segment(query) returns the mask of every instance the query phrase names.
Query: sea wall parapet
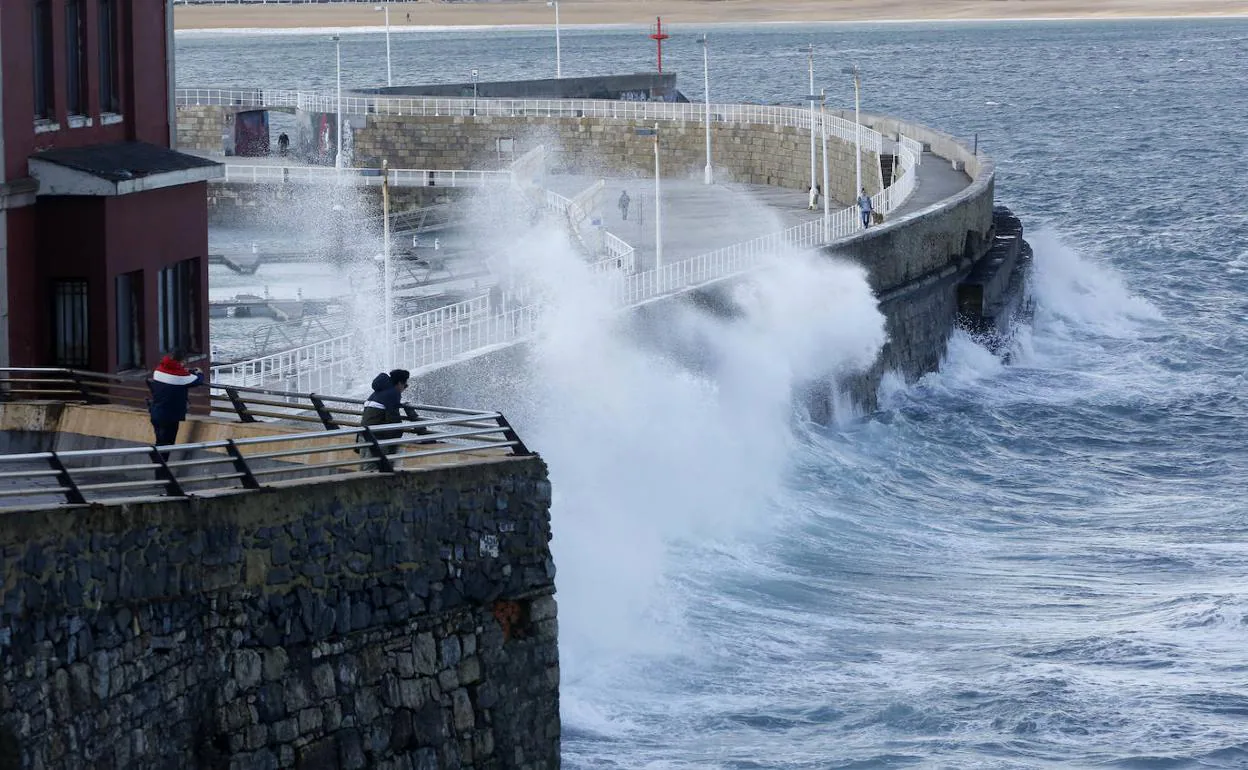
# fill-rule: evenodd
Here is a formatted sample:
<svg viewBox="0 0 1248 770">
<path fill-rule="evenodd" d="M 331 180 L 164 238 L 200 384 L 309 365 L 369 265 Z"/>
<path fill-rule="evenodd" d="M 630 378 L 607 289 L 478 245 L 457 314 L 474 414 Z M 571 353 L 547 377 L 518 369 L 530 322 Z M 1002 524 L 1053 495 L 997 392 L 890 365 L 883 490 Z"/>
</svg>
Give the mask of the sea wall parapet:
<svg viewBox="0 0 1248 770">
<path fill-rule="evenodd" d="M 541 459 L 523 456 L 394 474 L 354 476 L 265 490 L 156 503 L 59 507 L 6 514 L 0 537 L 0 744 L 17 742 L 22 767 L 439 768 L 556 768 L 559 744 L 557 627 L 549 518 L 550 488 Z"/>
</svg>

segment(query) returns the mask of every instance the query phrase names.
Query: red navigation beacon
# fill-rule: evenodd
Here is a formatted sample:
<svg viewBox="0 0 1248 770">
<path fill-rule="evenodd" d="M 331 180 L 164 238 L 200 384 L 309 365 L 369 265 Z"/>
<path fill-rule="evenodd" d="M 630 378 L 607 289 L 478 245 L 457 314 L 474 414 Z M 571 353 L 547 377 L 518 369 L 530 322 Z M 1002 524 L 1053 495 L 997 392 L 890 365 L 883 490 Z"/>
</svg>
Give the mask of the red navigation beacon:
<svg viewBox="0 0 1248 770">
<path fill-rule="evenodd" d="M 658 72 L 662 74 L 662 41 L 668 39 L 670 36 L 662 31 L 661 21 L 661 17 L 656 17 L 656 25 L 652 28 L 652 32 L 648 37 L 656 41 L 657 49 L 657 58 Z"/>
</svg>

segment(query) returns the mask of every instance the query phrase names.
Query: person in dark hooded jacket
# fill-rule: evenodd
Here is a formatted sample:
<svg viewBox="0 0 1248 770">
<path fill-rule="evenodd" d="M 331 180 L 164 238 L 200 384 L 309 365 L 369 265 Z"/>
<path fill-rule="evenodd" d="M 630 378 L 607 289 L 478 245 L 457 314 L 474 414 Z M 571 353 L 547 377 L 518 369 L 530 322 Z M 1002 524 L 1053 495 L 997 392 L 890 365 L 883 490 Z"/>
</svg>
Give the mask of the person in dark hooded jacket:
<svg viewBox="0 0 1248 770">
<path fill-rule="evenodd" d="M 373 392 L 365 402 L 361 418 L 361 427 L 371 427 L 403 422 L 401 403 L 401 397 L 409 382 L 410 374 L 407 370 L 395 369 L 388 373 L 379 373 L 372 382 Z M 387 440 L 402 436 L 403 430 L 374 430 L 373 435 L 379 440 Z M 397 447 L 387 447 L 387 453 L 393 453 Z"/>
<path fill-rule="evenodd" d="M 155 442 L 157 446 L 175 443 L 180 422 L 184 420 L 188 410 L 189 388 L 203 384 L 203 375 L 197 370 L 187 370 L 183 363 L 183 354 L 176 349 L 162 358 L 147 383 L 150 391 L 149 412 L 155 435 Z"/>
</svg>

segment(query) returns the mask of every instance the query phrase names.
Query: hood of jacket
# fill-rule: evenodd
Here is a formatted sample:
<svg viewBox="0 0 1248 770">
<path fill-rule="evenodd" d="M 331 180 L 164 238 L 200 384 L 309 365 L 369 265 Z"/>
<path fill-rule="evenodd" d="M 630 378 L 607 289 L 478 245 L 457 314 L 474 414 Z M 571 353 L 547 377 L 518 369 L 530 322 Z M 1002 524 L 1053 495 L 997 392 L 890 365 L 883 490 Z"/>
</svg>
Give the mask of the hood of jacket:
<svg viewBox="0 0 1248 770">
<path fill-rule="evenodd" d="M 372 389 L 376 392 L 390 388 L 392 385 L 389 375 L 386 373 L 381 373 L 374 378 L 371 384 Z"/>
</svg>

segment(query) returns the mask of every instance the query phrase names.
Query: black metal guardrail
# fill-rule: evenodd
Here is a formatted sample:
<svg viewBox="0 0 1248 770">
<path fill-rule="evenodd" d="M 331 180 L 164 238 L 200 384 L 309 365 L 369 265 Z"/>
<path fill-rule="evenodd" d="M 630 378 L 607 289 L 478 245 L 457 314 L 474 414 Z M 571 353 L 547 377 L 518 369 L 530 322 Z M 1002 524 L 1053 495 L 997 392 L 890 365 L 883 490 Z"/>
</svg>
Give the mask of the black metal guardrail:
<svg viewBox="0 0 1248 770">
<path fill-rule="evenodd" d="M 192 401 L 192 409 L 241 423 L 264 422 L 308 429 L 289 433 L 164 446 L 144 445 L 99 449 L 0 454 L 0 510 L 55 504 L 115 503 L 189 496 L 232 489 L 260 489 L 268 485 L 323 477 L 342 472 L 392 473 L 403 469 L 406 460 L 470 453 L 522 456 L 532 454 L 501 413 L 421 404 L 403 404 L 404 422 L 369 428 L 359 425 L 364 400 L 344 397 L 207 383 Z M 108 404 L 146 411 L 148 391 L 145 379 L 59 368 L 0 368 L 0 401 Z"/>
</svg>

